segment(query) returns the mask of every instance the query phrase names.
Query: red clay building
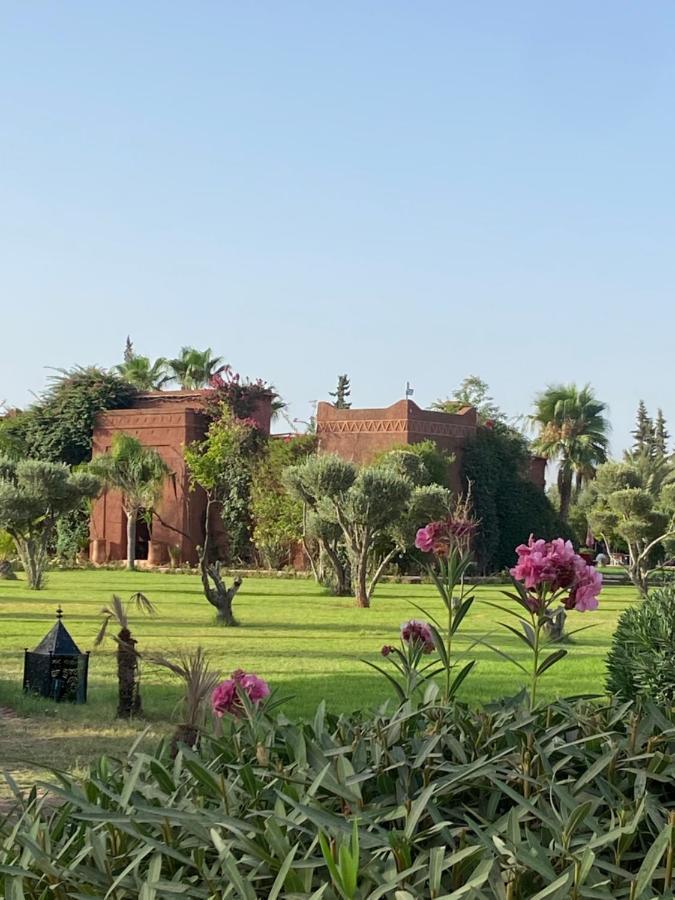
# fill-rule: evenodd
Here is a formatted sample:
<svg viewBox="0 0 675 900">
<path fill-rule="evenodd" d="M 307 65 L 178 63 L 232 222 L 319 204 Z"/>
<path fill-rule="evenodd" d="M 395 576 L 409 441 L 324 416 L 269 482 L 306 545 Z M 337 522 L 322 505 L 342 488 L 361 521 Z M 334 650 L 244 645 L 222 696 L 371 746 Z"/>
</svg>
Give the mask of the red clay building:
<svg viewBox="0 0 675 900">
<path fill-rule="evenodd" d="M 205 436 L 208 422 L 203 403 L 207 391 L 163 391 L 138 395 L 129 409 L 106 412 L 99 415 L 94 432 L 93 455 L 109 450 L 114 433 L 125 432 L 158 451 L 173 473 L 166 481 L 162 499 L 150 526 L 140 517 L 137 529 L 136 558 L 153 566 L 169 563 L 169 552 L 174 548 L 181 561 L 194 564 L 197 560 L 197 547 L 203 542 L 205 497 L 201 490 L 191 491 L 183 454 L 185 446 Z M 371 409 L 337 409 L 330 403 L 320 402 L 317 409 L 317 431 L 319 451 L 334 453 L 360 464 L 368 463 L 379 453 L 396 446 L 431 440 L 455 457 L 450 474 L 451 487 L 461 491 L 461 467 L 463 447 L 476 434 L 477 420 L 475 408 L 465 407 L 454 414 L 424 410 L 409 400 L 401 400 L 387 408 Z M 90 559 L 97 564 L 126 559 L 126 521 L 119 494 L 109 490 L 94 503 L 91 521 Z M 266 434 L 270 434 L 271 404 L 269 400 L 260 402 L 252 417 Z M 545 460 L 535 456 L 531 461 L 530 478 L 539 487 L 544 488 Z M 212 524 L 215 545 L 226 546 L 227 539 L 219 519 L 216 515 Z"/>
<path fill-rule="evenodd" d="M 205 391 L 163 391 L 137 395 L 132 408 L 106 412 L 98 415 L 93 440 L 93 456 L 109 450 L 114 434 L 122 432 L 137 438 L 142 444 L 156 450 L 169 467 L 172 473 L 165 483 L 162 500 L 150 528 L 144 518 L 139 518 L 136 548 L 137 560 L 147 560 L 149 565 L 160 565 L 169 562 L 169 548 L 175 548 L 182 562 L 197 563 L 197 546 L 203 542 L 205 502 L 203 490 L 190 491 L 188 472 L 182 455 L 185 446 L 205 436 L 208 422 L 203 405 Z M 96 563 L 126 559 L 126 520 L 119 493 L 107 490 L 96 502 L 92 511 L 90 557 Z M 262 430 L 269 435 L 272 403 L 262 401 L 252 416 Z M 214 521 L 214 544 L 225 539 L 220 521 Z"/>
<path fill-rule="evenodd" d="M 433 440 L 439 448 L 455 455 L 450 474 L 450 486 L 457 491 L 462 491 L 461 473 L 463 448 L 474 436 L 478 427 L 476 411 L 472 406 L 463 407 L 455 414 L 424 410 L 411 400 L 401 400 L 386 408 L 364 409 L 339 409 L 326 402 L 319 403 L 317 409 L 317 432 L 320 451 L 334 453 L 360 464 L 368 463 L 378 454 L 395 446 L 418 443 L 427 440 Z M 531 457 L 530 480 L 544 490 L 546 460 L 539 457 Z"/>
</svg>

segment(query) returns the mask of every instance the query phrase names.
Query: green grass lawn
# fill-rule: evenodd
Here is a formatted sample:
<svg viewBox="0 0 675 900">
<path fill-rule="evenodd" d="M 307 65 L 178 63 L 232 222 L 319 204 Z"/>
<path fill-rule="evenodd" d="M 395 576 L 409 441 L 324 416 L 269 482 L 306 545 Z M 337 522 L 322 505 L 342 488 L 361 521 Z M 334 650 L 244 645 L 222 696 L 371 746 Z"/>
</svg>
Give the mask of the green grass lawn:
<svg viewBox="0 0 675 900">
<path fill-rule="evenodd" d="M 145 591 L 159 611 L 154 619 L 134 613 L 131 626 L 140 650 L 170 652 L 203 644 L 224 676 L 237 667 L 257 673 L 289 699 L 284 711 L 291 715 L 310 713 L 323 698 L 332 710 L 343 711 L 377 705 L 391 695 L 385 680 L 360 660 L 378 660 L 381 645 L 396 642 L 400 622 L 420 615 L 410 603 L 416 602 L 440 614 L 441 604 L 432 586 L 384 584 L 378 587 L 371 610 L 356 609 L 349 598 L 333 598 L 309 580 L 247 579 L 234 602 L 242 626 L 230 630 L 216 625 L 196 575 L 171 575 L 117 570 L 50 572 L 46 589 L 36 593 L 26 589 L 25 583 L 0 581 L 0 705 L 16 710 L 16 719 L 0 718 L 0 763 L 24 781 L 41 765 L 75 770 L 100 753 L 122 753 L 149 724 L 148 740 L 165 730 L 175 714 L 180 692 L 178 684 L 166 671 L 145 664 L 143 674 L 144 721 L 122 724 L 115 721 L 116 689 L 113 640 L 90 656 L 89 702 L 83 706 L 58 705 L 22 695 L 23 648 L 32 649 L 52 625 L 57 604 L 64 606 L 64 621 L 81 649 L 90 650 L 101 621 L 100 610 L 114 591 L 126 599 L 133 591 Z M 570 615 L 570 628 L 593 623 L 594 627 L 577 635 L 568 646 L 571 654 L 542 679 L 542 697 L 604 690 L 604 658 L 620 611 L 636 598 L 633 587 L 608 587 L 603 594 L 598 612 Z M 462 691 L 461 698 L 476 703 L 516 693 L 523 683 L 521 672 L 484 646 L 476 646 L 469 656 L 479 662 Z M 484 601 L 506 603 L 497 585 L 477 588 L 477 603 L 463 624 L 460 648 L 488 634 L 490 642 L 522 660 L 523 645 L 497 625 L 501 615 Z"/>
</svg>

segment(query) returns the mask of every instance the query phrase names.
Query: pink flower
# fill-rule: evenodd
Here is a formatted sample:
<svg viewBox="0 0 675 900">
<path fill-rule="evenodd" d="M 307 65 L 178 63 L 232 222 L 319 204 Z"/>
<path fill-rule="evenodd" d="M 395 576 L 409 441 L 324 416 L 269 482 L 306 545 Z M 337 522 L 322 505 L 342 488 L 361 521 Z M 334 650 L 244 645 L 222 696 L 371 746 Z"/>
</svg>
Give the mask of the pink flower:
<svg viewBox="0 0 675 900">
<path fill-rule="evenodd" d="M 581 564 L 577 568 L 577 579 L 570 593 L 568 600 L 565 604 L 567 608 L 573 608 L 577 611 L 582 612 L 595 610 L 598 606 L 598 596 L 602 588 L 602 575 L 595 567 L 587 564 L 581 559 Z"/>
<path fill-rule="evenodd" d="M 439 556 L 447 556 L 450 551 L 451 547 L 468 550 L 473 536 L 477 527 L 477 522 L 467 514 L 455 514 L 442 521 L 431 522 L 417 531 L 415 542 L 416 547 L 426 553 L 432 552 Z"/>
<path fill-rule="evenodd" d="M 243 710 L 243 706 L 240 695 L 240 691 L 246 694 L 250 702 L 255 705 L 270 695 L 270 689 L 267 683 L 254 674 L 245 672 L 241 670 L 236 670 L 229 679 L 224 681 L 215 688 L 211 697 L 212 710 L 216 716 L 221 717 L 226 713 L 236 716 L 240 715 Z"/>
<path fill-rule="evenodd" d="M 567 608 L 582 611 L 595 609 L 598 605 L 597 597 L 602 587 L 602 576 L 579 555 L 575 552 L 571 542 L 558 538 L 551 541 L 535 540 L 532 535 L 527 544 L 520 545 L 516 550 L 518 557 L 517 564 L 510 571 L 514 579 L 522 582 L 528 591 L 533 592 L 531 608 L 534 612 L 541 607 L 542 591 L 547 590 L 552 592 L 569 591 L 569 596 L 562 601 Z"/>
<path fill-rule="evenodd" d="M 432 653 L 435 648 L 432 633 L 427 623 L 415 620 L 411 620 L 401 625 L 401 636 L 402 640 L 410 645 L 422 645 L 423 653 Z"/>
<path fill-rule="evenodd" d="M 431 552 L 434 548 L 434 542 L 437 523 L 431 523 L 425 527 L 418 530 L 415 540 L 415 547 L 426 553 Z"/>
<path fill-rule="evenodd" d="M 393 652 L 395 648 L 393 646 L 389 645 L 384 645 L 381 649 L 381 654 L 383 657 L 387 657 L 389 655 Z"/>
</svg>

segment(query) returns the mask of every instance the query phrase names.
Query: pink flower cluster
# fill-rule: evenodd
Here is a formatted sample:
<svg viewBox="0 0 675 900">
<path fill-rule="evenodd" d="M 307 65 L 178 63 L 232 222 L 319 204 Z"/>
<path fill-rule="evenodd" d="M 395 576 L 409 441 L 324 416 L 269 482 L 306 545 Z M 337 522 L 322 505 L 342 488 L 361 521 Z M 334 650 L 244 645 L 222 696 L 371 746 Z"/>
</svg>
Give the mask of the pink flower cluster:
<svg viewBox="0 0 675 900">
<path fill-rule="evenodd" d="M 427 553 L 432 552 L 439 556 L 447 556 L 452 546 L 468 547 L 477 526 L 476 521 L 468 517 L 460 516 L 452 516 L 445 520 L 432 522 L 417 531 L 415 542 L 415 546 L 423 552 Z"/>
<path fill-rule="evenodd" d="M 435 648 L 432 633 L 427 623 L 415 620 L 411 620 L 401 625 L 401 637 L 404 642 L 410 645 L 421 645 L 424 653 L 432 653 Z"/>
<path fill-rule="evenodd" d="M 239 716 L 243 710 L 240 692 L 245 693 L 249 700 L 255 705 L 270 695 L 269 684 L 254 674 L 245 672 L 240 669 L 232 673 L 231 678 L 220 683 L 214 690 L 211 697 L 212 710 L 216 716 L 221 717 L 226 713 L 235 716 Z"/>
<path fill-rule="evenodd" d="M 602 576 L 593 566 L 589 566 L 584 559 L 575 552 L 571 542 L 558 538 L 548 542 L 541 539 L 535 540 L 532 535 L 527 543 L 516 548 L 518 562 L 510 571 L 514 579 L 522 582 L 528 591 L 536 592 L 545 589 L 552 592 L 569 591 L 568 596 L 562 601 L 567 609 L 574 609 L 580 612 L 594 610 L 598 605 L 598 596 L 602 587 Z"/>
</svg>

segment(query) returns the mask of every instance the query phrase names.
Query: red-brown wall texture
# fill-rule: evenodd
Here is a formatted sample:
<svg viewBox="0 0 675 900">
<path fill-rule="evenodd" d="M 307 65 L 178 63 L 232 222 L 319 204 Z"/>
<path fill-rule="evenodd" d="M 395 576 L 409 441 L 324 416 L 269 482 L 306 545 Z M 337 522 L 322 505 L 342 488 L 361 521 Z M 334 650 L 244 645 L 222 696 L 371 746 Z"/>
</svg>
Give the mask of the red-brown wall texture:
<svg viewBox="0 0 675 900">
<path fill-rule="evenodd" d="M 319 449 L 323 452 L 332 452 L 359 464 L 368 463 L 379 453 L 398 445 L 412 444 L 431 439 L 442 449 L 454 453 L 455 461 L 451 469 L 451 486 L 457 490 L 461 490 L 461 458 L 464 445 L 475 434 L 477 426 L 476 410 L 467 406 L 455 414 L 423 410 L 411 400 L 401 400 L 389 407 L 382 409 L 337 409 L 329 403 L 320 402 L 317 409 L 317 430 Z"/>
<path fill-rule="evenodd" d="M 158 564 L 169 562 L 169 546 L 177 548 L 183 562 L 197 563 L 197 547 L 203 540 L 204 529 L 205 495 L 200 489 L 190 491 L 189 477 L 183 456 L 184 446 L 204 438 L 208 422 L 203 410 L 205 391 L 165 391 L 137 395 L 130 409 L 105 412 L 98 416 L 93 439 L 93 456 L 109 450 L 114 433 L 125 433 L 137 438 L 143 445 L 155 449 L 170 468 L 172 474 L 165 483 L 162 500 L 157 509 L 159 517 L 153 517 L 149 563 Z M 91 559 L 97 563 L 124 559 L 126 555 L 126 519 L 119 494 L 107 491 L 95 503 L 91 520 Z M 252 417 L 266 434 L 270 432 L 271 402 L 261 401 Z M 214 521 L 214 543 L 224 540 L 221 523 Z"/>
<path fill-rule="evenodd" d="M 134 436 L 146 446 L 156 449 L 173 473 L 166 483 L 158 512 L 160 518 L 153 519 L 149 560 L 151 564 L 168 563 L 170 546 L 178 549 L 183 562 L 196 563 L 197 547 L 203 540 L 205 497 L 201 490 L 191 491 L 183 454 L 184 446 L 204 437 L 208 423 L 203 408 L 205 391 L 166 391 L 138 395 L 132 408 L 104 413 L 98 417 L 94 435 L 93 454 L 99 454 L 109 449 L 114 434 L 122 432 Z M 461 470 L 463 448 L 477 431 L 476 409 L 467 406 L 455 414 L 423 410 L 410 400 L 402 400 L 384 409 L 336 409 L 332 404 L 320 402 L 317 409 L 317 430 L 319 451 L 335 453 L 358 464 L 368 463 L 379 453 L 398 445 L 408 445 L 431 439 L 442 449 L 452 453 L 455 459 L 450 471 L 450 484 L 457 491 L 462 491 Z M 126 521 L 119 494 L 107 492 L 94 505 L 91 522 L 91 559 L 97 563 L 126 558 Z M 543 490 L 545 481 L 545 459 L 532 457 L 529 478 Z M 262 402 L 253 417 L 269 435 L 271 404 Z M 214 544 L 223 545 L 227 538 L 220 522 L 213 520 Z"/>
</svg>

